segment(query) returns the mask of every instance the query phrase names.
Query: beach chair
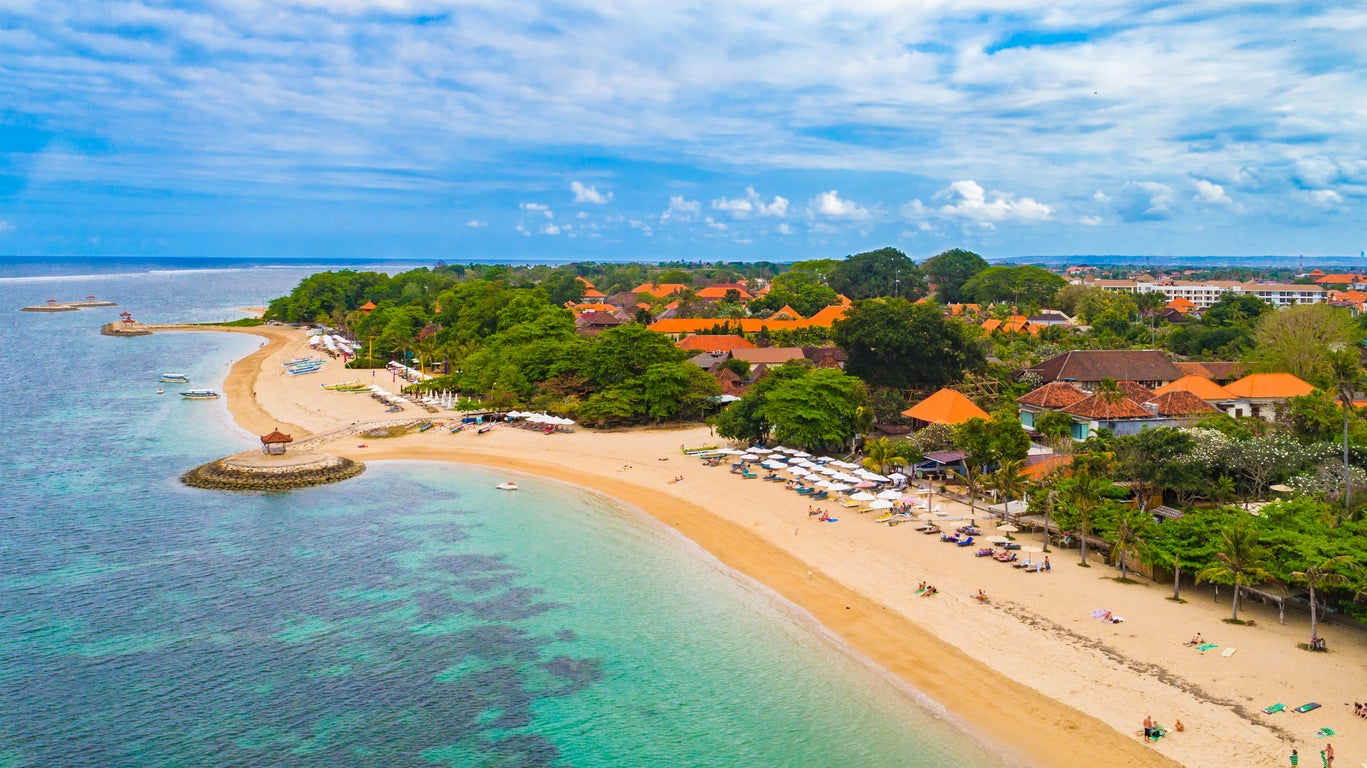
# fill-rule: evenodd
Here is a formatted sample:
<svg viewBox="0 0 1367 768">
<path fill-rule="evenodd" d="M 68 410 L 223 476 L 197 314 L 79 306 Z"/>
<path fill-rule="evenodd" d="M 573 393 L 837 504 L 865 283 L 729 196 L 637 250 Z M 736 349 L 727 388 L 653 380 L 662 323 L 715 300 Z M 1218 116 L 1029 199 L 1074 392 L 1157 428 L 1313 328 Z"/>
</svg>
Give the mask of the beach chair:
<svg viewBox="0 0 1367 768">
<path fill-rule="evenodd" d="M 807 496 L 814 494 L 815 488 L 803 486 L 805 487 L 795 489 L 798 495 Z"/>
<path fill-rule="evenodd" d="M 829 496 L 829 492 L 826 490 L 821 490 L 811 495 L 811 500 L 826 500 Z"/>
<path fill-rule="evenodd" d="M 1295 708 L 1293 711 L 1300 713 L 1306 713 L 1322 707 L 1318 702 L 1309 702 L 1307 703 Z"/>
<path fill-rule="evenodd" d="M 1276 703 L 1262 709 L 1263 714 L 1273 714 L 1284 711 L 1285 707 L 1284 703 Z"/>
<path fill-rule="evenodd" d="M 841 497 L 838 501 L 839 505 L 846 508 L 857 508 L 862 505 L 858 502 L 850 499 Z"/>
<path fill-rule="evenodd" d="M 962 547 L 966 547 L 970 546 L 974 543 L 974 539 L 971 535 L 957 542 L 957 546 Z"/>
<path fill-rule="evenodd" d="M 758 476 L 758 474 L 743 469 L 741 474 L 744 479 L 756 479 Z"/>
</svg>

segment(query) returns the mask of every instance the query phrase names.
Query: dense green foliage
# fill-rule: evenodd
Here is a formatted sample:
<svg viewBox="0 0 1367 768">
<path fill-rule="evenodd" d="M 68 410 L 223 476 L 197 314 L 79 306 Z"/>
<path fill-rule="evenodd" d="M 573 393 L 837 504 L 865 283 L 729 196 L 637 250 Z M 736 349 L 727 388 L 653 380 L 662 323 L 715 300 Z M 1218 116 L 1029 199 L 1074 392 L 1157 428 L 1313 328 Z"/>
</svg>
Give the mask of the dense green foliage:
<svg viewBox="0 0 1367 768">
<path fill-rule="evenodd" d="M 911 387 L 937 387 L 960 379 L 965 371 L 982 369 L 984 361 L 977 333 L 956 319 L 945 317 L 940 307 L 932 302 L 914 303 L 905 299 L 879 298 L 855 302 L 844 319 L 837 322 L 834 328 L 834 340 L 848 355 L 846 370 L 858 376 L 872 386 L 904 388 Z"/>
<path fill-rule="evenodd" d="M 771 437 L 785 443 L 816 449 L 826 448 L 847 450 L 853 437 L 867 430 L 871 422 L 871 412 L 866 389 L 860 380 L 837 369 L 815 369 L 803 362 L 789 362 L 772 370 L 771 374 L 758 382 L 744 397 L 712 419 L 718 435 L 751 443 L 763 442 Z"/>
<path fill-rule="evenodd" d="M 902 252 L 891 247 L 850 256 L 831 267 L 827 280 L 831 288 L 853 300 L 881 297 L 900 297 L 915 300 L 925 295 L 926 287 L 920 271 L 912 260 Z"/>
<path fill-rule="evenodd" d="M 956 248 L 937 254 L 921 264 L 921 270 L 926 279 L 935 285 L 936 297 L 941 304 L 957 303 L 964 301 L 962 287 L 978 273 L 990 267 L 984 258 L 973 252 Z"/>
<path fill-rule="evenodd" d="M 1066 285 L 1066 281 L 1058 275 L 1036 266 L 1023 265 L 1014 267 L 995 266 L 979 271 L 961 287 L 964 296 L 974 302 L 983 303 L 1006 302 L 1019 307 L 1024 311 L 1037 309 L 1049 304 L 1061 288 Z"/>
</svg>

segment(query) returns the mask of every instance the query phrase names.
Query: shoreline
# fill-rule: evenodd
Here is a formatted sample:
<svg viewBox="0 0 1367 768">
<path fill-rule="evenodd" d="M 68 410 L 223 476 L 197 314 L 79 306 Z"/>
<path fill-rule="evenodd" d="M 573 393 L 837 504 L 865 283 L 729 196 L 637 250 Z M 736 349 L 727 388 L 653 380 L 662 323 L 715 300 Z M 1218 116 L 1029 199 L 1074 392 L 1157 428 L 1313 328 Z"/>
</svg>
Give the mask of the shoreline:
<svg viewBox="0 0 1367 768">
<path fill-rule="evenodd" d="M 1200 765 L 1281 765 L 1293 744 L 1310 760 L 1321 744 L 1303 732 L 1310 723 L 1341 728 L 1333 740 L 1340 755 L 1360 753 L 1367 726 L 1350 727 L 1335 695 L 1348 685 L 1340 679 L 1333 692 L 1313 695 L 1333 717 L 1261 721 L 1250 712 L 1277 699 L 1294 708 L 1300 696 L 1285 691 L 1298 672 L 1262 682 L 1294 631 L 1254 604 L 1247 611 L 1257 628 L 1222 627 L 1215 622 L 1227 609 L 1194 599 L 1199 592 L 1188 590 L 1188 606 L 1163 601 L 1164 585 L 1120 586 L 1107 581 L 1109 567 L 1064 568 L 1072 553 L 1060 550 L 1053 575 L 1034 576 L 977 563 L 907 530 L 892 531 L 855 514 L 837 527 L 808 523 L 801 498 L 767 483 L 755 485 L 681 457 L 676 445 L 707 440 L 707 428 L 551 435 L 499 427 L 485 437 L 439 430 L 357 446 L 352 437 L 334 437 L 324 450 L 351 459 L 461 462 L 545 477 L 604 494 L 676 531 L 726 567 L 789 603 L 823 632 L 886 675 L 908 694 L 941 704 L 969 737 L 1024 764 L 1053 768 L 1101 764 L 1145 766 Z M 269 377 L 267 362 L 294 354 L 303 334 L 284 327 L 216 328 L 193 326 L 174 330 L 253 333 L 266 339 L 262 348 L 234 363 L 224 386 L 229 411 L 239 427 L 258 435 L 277 427 L 301 436 L 380 417 L 360 401 L 322 395 L 316 385 L 363 376 L 364 371 L 331 372 L 311 385 Z M 1148 647 L 1181 645 L 1130 632 L 1142 621 L 1148 632 L 1189 633 L 1193 625 L 1211 635 L 1237 636 L 1241 655 L 1212 661 L 1192 651 Z M 1152 746 L 1133 733 L 1150 708 L 1166 723 L 1175 711 L 1188 728 Z M 912 587 L 885 583 L 895 568 L 904 583 L 930 574 L 933 584 L 949 584 L 934 601 L 907 599 Z M 1086 607 L 1102 599 L 1132 620 L 1115 628 L 1086 620 Z M 1361 638 L 1339 640 L 1337 670 L 1361 668 Z M 985 583 L 994 599 L 990 608 L 971 604 L 971 586 Z M 705 482 L 670 484 L 682 464 L 690 480 L 711 471 Z M 1333 685 L 1331 669 L 1297 688 Z M 1254 702 L 1281 692 L 1258 707 L 1234 695 L 1246 685 Z M 1213 679 L 1206 679 L 1207 667 L 1221 668 Z M 1056 590 L 1065 583 L 1085 594 Z M 1314 664 L 1313 653 L 1292 659 Z"/>
</svg>

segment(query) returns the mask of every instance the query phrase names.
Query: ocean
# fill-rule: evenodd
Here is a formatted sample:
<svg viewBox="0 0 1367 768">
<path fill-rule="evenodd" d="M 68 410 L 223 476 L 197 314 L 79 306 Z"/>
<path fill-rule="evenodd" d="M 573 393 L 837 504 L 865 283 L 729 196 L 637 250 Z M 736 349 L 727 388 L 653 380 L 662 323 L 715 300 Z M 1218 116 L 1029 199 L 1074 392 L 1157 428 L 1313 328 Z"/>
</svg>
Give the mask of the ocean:
<svg viewBox="0 0 1367 768">
<path fill-rule="evenodd" d="M 890 682 L 768 591 L 732 573 L 696 547 L 625 503 L 572 486 L 528 477 L 515 495 L 492 488 L 506 476 L 452 463 L 376 462 L 359 479 L 285 494 L 231 494 L 186 488 L 176 478 L 187 468 L 254 445 L 256 438 L 233 425 L 223 401 L 188 401 L 155 392 L 160 371 L 187 371 L 196 387 L 218 387 L 232 362 L 259 346 L 255 337 L 212 333 L 110 338 L 97 330 L 124 310 L 147 322 L 227 320 L 282 293 L 323 264 L 271 266 L 95 260 L 53 263 L 0 261 L 0 415 L 7 432 L 0 453 L 6 483 L 0 528 L 0 767 L 110 766 L 1002 766 L 1013 761 L 967 737 L 935 704 Z M 20 306 L 92 295 L 120 305 L 65 313 L 20 313 Z"/>
</svg>

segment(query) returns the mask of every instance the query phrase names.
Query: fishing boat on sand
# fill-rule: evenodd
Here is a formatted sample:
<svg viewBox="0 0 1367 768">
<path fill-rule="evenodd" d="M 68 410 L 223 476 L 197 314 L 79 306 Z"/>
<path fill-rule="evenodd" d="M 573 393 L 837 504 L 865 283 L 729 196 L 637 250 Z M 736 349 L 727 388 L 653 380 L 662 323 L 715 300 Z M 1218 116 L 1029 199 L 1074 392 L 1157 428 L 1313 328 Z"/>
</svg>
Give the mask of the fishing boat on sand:
<svg viewBox="0 0 1367 768">
<path fill-rule="evenodd" d="M 216 399 L 220 396 L 218 392 L 212 390 L 202 389 L 195 389 L 193 390 L 185 390 L 180 393 L 183 398 L 192 400 L 211 399 Z"/>
<path fill-rule="evenodd" d="M 159 382 L 164 383 L 189 383 L 190 379 L 188 375 L 181 373 L 162 373 L 159 378 Z"/>
</svg>

